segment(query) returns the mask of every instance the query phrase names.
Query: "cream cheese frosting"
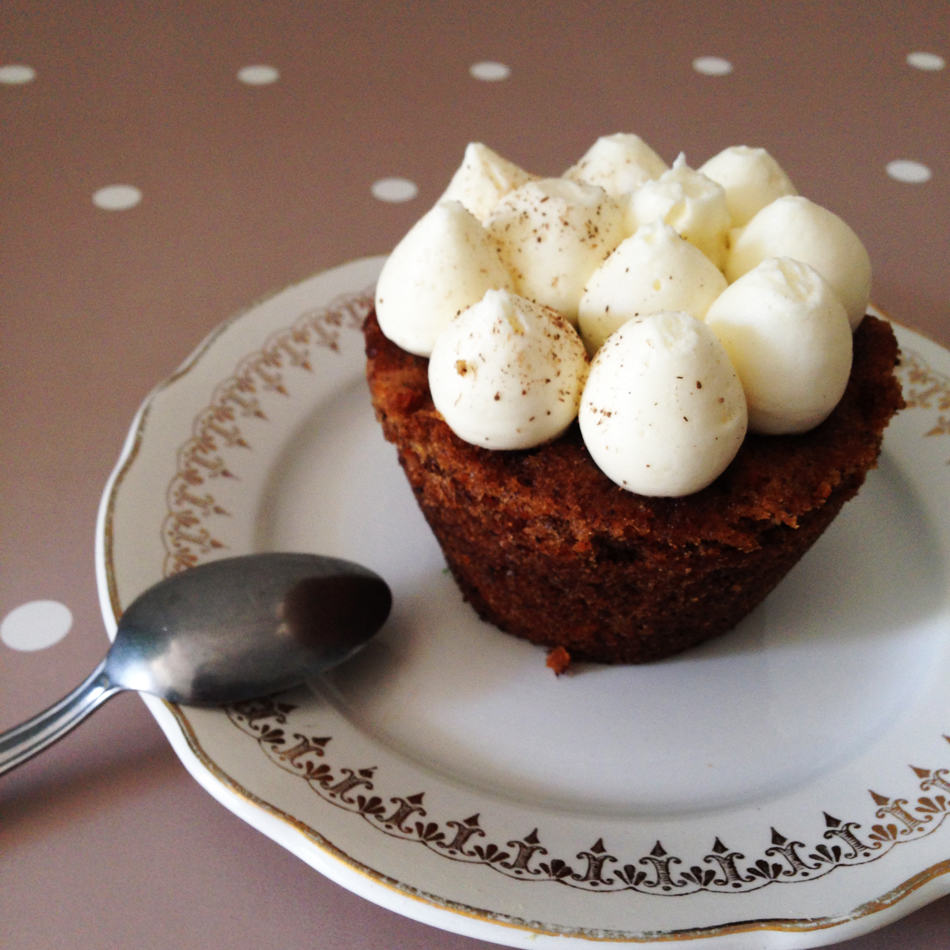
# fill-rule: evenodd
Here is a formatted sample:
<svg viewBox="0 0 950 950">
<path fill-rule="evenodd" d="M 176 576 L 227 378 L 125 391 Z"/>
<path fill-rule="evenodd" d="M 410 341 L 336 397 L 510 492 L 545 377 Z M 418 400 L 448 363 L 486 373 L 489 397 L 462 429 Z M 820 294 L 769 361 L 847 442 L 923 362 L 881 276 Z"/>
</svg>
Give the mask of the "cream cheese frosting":
<svg viewBox="0 0 950 950">
<path fill-rule="evenodd" d="M 579 420 L 584 442 L 598 467 L 620 487 L 643 495 L 678 496 L 700 491 L 720 475 L 736 455 L 747 430 L 747 407 L 742 385 L 721 343 L 707 325 L 684 312 L 662 312 L 628 321 L 610 337 L 594 357 L 581 401 Z"/>
<path fill-rule="evenodd" d="M 400 347 L 416 355 L 428 356 L 437 337 L 456 313 L 482 298 L 487 289 L 512 287 L 512 279 L 500 260 L 497 248 L 473 214 L 457 201 L 440 201 L 412 227 L 387 258 L 378 279 L 375 295 L 376 315 L 383 333 Z"/>
<path fill-rule="evenodd" d="M 578 303 L 588 277 L 625 236 L 622 210 L 618 202 L 599 187 L 556 177 L 530 181 L 508 193 L 497 204 L 486 224 L 488 232 L 497 243 L 502 261 L 514 279 L 515 290 L 523 296 L 558 310 L 576 324 Z"/>
<path fill-rule="evenodd" d="M 602 187 L 607 193 L 618 197 L 631 192 L 647 181 L 657 178 L 667 170 L 668 166 L 658 154 L 639 136 L 631 133 L 617 133 L 599 137 L 579 161 L 565 172 L 563 177 L 572 180 Z"/>
<path fill-rule="evenodd" d="M 713 302 L 706 315 L 706 323 L 721 341 L 742 382 L 748 404 L 750 430 L 764 434 L 787 434 L 807 431 L 827 418 L 844 393 L 852 365 L 852 333 L 845 308 L 823 276 L 808 264 L 785 258 L 767 259 L 734 282 Z"/>
<path fill-rule="evenodd" d="M 506 194 L 536 177 L 482 143 L 474 142 L 467 146 L 461 163 L 442 196 L 441 200 L 458 200 L 481 222 L 485 222 L 500 199 Z"/>
<path fill-rule="evenodd" d="M 529 449 L 559 437 L 576 418 L 593 461 L 619 486 L 646 495 L 680 496 L 703 489 L 730 464 L 747 430 L 766 435 L 799 433 L 818 425 L 838 403 L 851 369 L 851 332 L 866 312 L 871 278 L 868 254 L 855 232 L 838 215 L 800 195 L 780 164 L 764 149 L 731 145 L 694 170 L 681 153 L 670 167 L 636 134 L 603 135 L 560 178 L 537 177 L 480 143 L 471 143 L 442 197 L 409 231 L 384 264 L 376 290 L 376 315 L 383 333 L 404 350 L 429 358 L 429 385 L 436 408 L 459 438 L 499 450 Z"/>
<path fill-rule="evenodd" d="M 718 268 L 694 245 L 685 240 L 669 225 L 661 221 L 654 221 L 644 225 L 617 247 L 591 276 L 578 306 L 578 326 L 589 352 L 594 353 L 614 330 L 633 317 L 665 310 L 682 310 L 701 320 L 714 299 L 727 288 L 726 279 Z"/>
<path fill-rule="evenodd" d="M 724 149 L 701 165 L 698 171 L 720 184 L 725 192 L 727 206 L 733 227 L 744 225 L 761 209 L 779 197 L 797 194 L 797 190 L 788 175 L 775 159 L 764 148 L 736 145 Z"/>
<path fill-rule="evenodd" d="M 428 365 L 429 386 L 435 406 L 458 437 L 486 448 L 512 450 L 532 447 L 557 438 L 575 419 L 588 369 L 587 355 L 580 337 L 566 319 L 557 311 L 503 290 L 489 290 L 482 299 L 457 315 L 436 341 Z"/>
<path fill-rule="evenodd" d="M 801 195 L 780 197 L 766 205 L 743 227 L 732 232 L 730 239 L 731 246 L 725 265 L 725 273 L 730 284 L 768 257 L 786 257 L 809 263 L 829 282 L 846 308 L 852 328 L 856 327 L 865 314 L 869 300 L 871 280 L 871 263 L 866 249 L 852 228 L 838 215 Z"/>
<path fill-rule="evenodd" d="M 683 237 L 698 247 L 717 266 L 721 266 L 726 254 L 728 234 L 731 224 L 724 187 L 688 165 L 681 153 L 669 169 L 657 178 L 648 181 L 628 195 L 628 229 L 659 219 L 670 225 Z"/>
</svg>

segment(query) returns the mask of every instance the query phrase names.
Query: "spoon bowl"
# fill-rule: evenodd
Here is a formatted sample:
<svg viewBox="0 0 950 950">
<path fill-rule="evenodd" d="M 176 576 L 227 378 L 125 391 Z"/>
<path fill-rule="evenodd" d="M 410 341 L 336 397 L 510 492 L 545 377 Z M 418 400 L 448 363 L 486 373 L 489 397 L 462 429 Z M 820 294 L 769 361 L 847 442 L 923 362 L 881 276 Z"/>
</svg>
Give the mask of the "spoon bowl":
<svg viewBox="0 0 950 950">
<path fill-rule="evenodd" d="M 50 708 L 0 736 L 0 774 L 18 765 L 64 735 L 104 701 L 121 690 L 143 691 L 175 703 L 210 706 L 223 705 L 285 690 L 350 658 L 382 627 L 392 606 L 391 592 L 381 577 L 363 566 L 338 558 L 292 553 L 268 553 L 225 558 L 168 577 L 139 595 L 121 615 L 115 638 L 103 661 L 82 684 Z"/>
</svg>

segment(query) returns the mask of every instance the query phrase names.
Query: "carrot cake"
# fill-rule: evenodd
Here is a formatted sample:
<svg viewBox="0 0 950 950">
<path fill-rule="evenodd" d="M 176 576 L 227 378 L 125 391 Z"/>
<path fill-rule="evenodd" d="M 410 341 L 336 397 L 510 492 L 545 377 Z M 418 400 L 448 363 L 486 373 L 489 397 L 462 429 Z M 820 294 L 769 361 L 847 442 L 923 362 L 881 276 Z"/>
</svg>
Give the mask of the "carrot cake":
<svg viewBox="0 0 950 950">
<path fill-rule="evenodd" d="M 889 323 L 866 314 L 871 270 L 863 245 L 842 218 L 801 196 L 777 162 L 765 150 L 733 146 L 693 170 L 681 155 L 669 167 L 637 135 L 606 135 L 560 177 L 533 176 L 479 143 L 471 145 L 444 195 L 395 248 L 379 276 L 375 309 L 365 323 L 367 376 L 377 416 L 465 598 L 485 621 L 549 649 L 549 665 L 560 673 L 574 660 L 635 664 L 664 658 L 729 630 L 762 601 L 823 532 L 876 464 L 885 426 L 903 402 L 894 371 L 899 351 Z"/>
</svg>

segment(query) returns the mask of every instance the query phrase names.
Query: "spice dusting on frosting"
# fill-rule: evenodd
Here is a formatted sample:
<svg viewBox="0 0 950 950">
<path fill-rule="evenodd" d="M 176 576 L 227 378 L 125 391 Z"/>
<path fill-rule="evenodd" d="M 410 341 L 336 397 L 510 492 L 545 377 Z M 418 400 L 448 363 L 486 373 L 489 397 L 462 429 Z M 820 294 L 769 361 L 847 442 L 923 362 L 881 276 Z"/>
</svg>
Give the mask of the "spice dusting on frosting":
<svg viewBox="0 0 950 950">
<path fill-rule="evenodd" d="M 643 495 L 678 496 L 700 491 L 729 466 L 747 431 L 763 434 L 801 433 L 819 424 L 835 407 L 847 382 L 852 356 L 851 333 L 866 312 L 870 287 L 870 262 L 860 239 L 839 216 L 801 196 L 776 160 L 765 149 L 731 145 L 694 170 L 680 154 L 670 167 L 636 134 L 604 135 L 559 178 L 531 174 L 480 143 L 471 143 L 443 196 L 397 245 L 382 269 L 375 297 L 381 331 L 402 349 L 429 358 L 429 384 L 435 406 L 457 436 L 476 445 L 499 450 L 528 449 L 554 440 L 576 420 L 593 461 L 619 486 Z"/>
</svg>

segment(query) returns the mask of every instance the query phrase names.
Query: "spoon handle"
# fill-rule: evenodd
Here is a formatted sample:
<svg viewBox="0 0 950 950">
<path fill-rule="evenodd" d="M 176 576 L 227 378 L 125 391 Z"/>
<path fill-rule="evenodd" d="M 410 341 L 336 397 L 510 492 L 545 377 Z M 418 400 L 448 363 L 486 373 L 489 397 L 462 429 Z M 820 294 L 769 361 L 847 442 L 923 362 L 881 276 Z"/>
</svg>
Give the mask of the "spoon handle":
<svg viewBox="0 0 950 950">
<path fill-rule="evenodd" d="M 0 735 L 0 775 L 22 763 L 66 734 L 96 708 L 122 688 L 111 681 L 105 669 L 105 659 L 87 679 L 67 695 L 44 711 Z"/>
</svg>

